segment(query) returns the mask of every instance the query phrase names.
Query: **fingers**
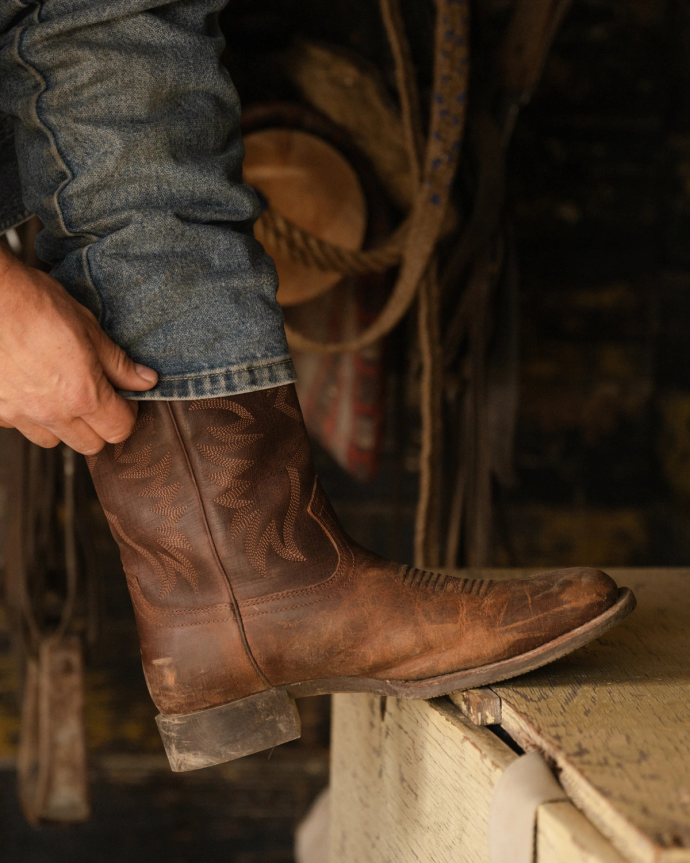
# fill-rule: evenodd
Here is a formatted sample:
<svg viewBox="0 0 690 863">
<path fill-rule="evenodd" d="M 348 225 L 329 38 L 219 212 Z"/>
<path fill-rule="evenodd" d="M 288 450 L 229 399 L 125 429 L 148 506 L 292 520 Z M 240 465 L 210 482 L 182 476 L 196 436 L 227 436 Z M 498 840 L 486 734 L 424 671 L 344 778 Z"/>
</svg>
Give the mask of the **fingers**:
<svg viewBox="0 0 690 863">
<path fill-rule="evenodd" d="M 96 394 L 90 404 L 75 412 L 90 428 L 97 435 L 104 441 L 111 443 L 118 443 L 126 439 L 131 433 L 135 424 L 138 410 L 136 402 L 127 401 L 115 392 L 108 380 L 103 377 L 98 385 Z"/>
<path fill-rule="evenodd" d="M 59 429 L 59 439 L 76 451 L 86 455 L 92 455 L 98 453 L 105 446 L 105 440 L 86 422 L 82 418 L 77 418 L 66 426 Z"/>
<path fill-rule="evenodd" d="M 37 445 L 46 448 L 52 448 L 56 446 L 60 443 L 60 439 L 54 434 L 47 429 L 28 421 L 19 421 L 13 426 L 5 425 L 4 421 L 2 426 L 9 427 L 16 427 L 28 440 Z"/>
<path fill-rule="evenodd" d="M 86 388 L 71 401 L 72 416 L 80 417 L 101 440 L 110 443 L 119 443 L 129 436 L 134 426 L 138 410 L 136 402 L 128 401 L 116 393 L 114 387 L 136 391 L 146 391 L 156 385 L 159 377 L 155 371 L 132 361 L 121 348 L 110 340 L 93 318 L 92 325 L 87 330 L 96 355 L 96 367 L 92 369 L 92 381 L 94 386 Z"/>
<path fill-rule="evenodd" d="M 92 455 L 100 452 L 107 440 L 96 432 L 87 421 L 81 418 L 77 418 L 55 428 L 50 429 L 26 420 L 16 421 L 15 426 L 0 419 L 0 426 L 17 429 L 31 442 L 45 448 L 52 448 L 62 442 L 76 451 L 85 455 Z M 128 417 L 127 430 L 108 442 L 116 443 L 128 437 L 136 417 L 136 405 L 133 413 L 129 407 L 129 403 L 123 399 Z"/>
<path fill-rule="evenodd" d="M 117 394 L 113 387 L 144 392 L 156 385 L 157 377 L 155 371 L 137 365 L 107 337 L 92 314 L 67 294 L 63 287 L 50 276 L 17 263 L 3 282 L 0 300 L 0 424 L 15 427 L 38 446 L 53 447 L 61 440 L 84 455 L 98 452 L 106 442 L 118 443 L 129 436 L 136 420 L 137 408 Z"/>
<path fill-rule="evenodd" d="M 140 364 L 134 363 L 121 348 L 114 343 L 99 327 L 94 332 L 93 337 L 97 355 L 107 378 L 114 387 L 125 390 L 138 391 L 145 391 L 155 386 L 158 381 L 158 375 L 154 370 Z"/>
<path fill-rule="evenodd" d="M 106 443 L 83 419 L 76 419 L 59 429 L 51 430 L 28 421 L 17 422 L 16 427 L 25 437 L 33 443 L 45 448 L 52 448 L 63 442 L 76 451 L 85 455 L 92 455 L 98 453 Z"/>
</svg>

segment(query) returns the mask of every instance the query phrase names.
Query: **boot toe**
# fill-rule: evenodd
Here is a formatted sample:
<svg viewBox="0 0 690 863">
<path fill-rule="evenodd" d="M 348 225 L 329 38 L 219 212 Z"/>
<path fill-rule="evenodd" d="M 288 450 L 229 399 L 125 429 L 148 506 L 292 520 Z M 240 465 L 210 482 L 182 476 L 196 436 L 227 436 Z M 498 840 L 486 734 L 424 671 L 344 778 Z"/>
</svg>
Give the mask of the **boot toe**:
<svg viewBox="0 0 690 863">
<path fill-rule="evenodd" d="M 515 635 L 521 630 L 524 637 L 528 632 L 532 647 L 552 640 L 587 623 L 604 612 L 616 602 L 618 595 L 618 588 L 615 581 L 604 572 L 593 568 L 571 568 L 544 573 L 522 580 L 524 592 L 515 590 L 511 593 L 513 601 L 509 603 L 515 621 L 521 619 L 522 625 L 517 625 Z"/>
<path fill-rule="evenodd" d="M 553 579 L 555 592 L 560 595 L 563 607 L 568 609 L 572 622 L 571 628 L 582 624 L 603 613 L 617 601 L 619 589 L 615 581 L 607 574 L 595 568 L 572 568 L 554 571 L 541 577 Z"/>
</svg>

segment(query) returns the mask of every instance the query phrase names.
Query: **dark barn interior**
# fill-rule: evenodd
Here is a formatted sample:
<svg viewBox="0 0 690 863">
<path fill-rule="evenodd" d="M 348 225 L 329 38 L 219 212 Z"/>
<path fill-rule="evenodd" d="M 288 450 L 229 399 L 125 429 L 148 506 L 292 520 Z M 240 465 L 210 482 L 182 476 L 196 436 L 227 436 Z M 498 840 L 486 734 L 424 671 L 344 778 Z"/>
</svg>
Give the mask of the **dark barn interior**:
<svg viewBox="0 0 690 863">
<path fill-rule="evenodd" d="M 497 54 L 514 8 L 510 0 L 478 0 L 472 4 L 467 132 L 452 195 L 454 213 L 439 243 L 439 267 L 447 276 L 440 299 L 443 347 L 450 352 L 438 398 L 443 413 L 441 482 L 435 487 L 442 511 L 435 566 L 454 567 L 685 566 L 690 562 L 690 125 L 690 8 L 680 0 L 573 0 L 557 30 L 528 102 L 496 102 Z M 20 724 L 21 651 L 11 633 L 11 614 L 5 615 L 0 646 L 0 855 L 6 863 L 58 863 L 69 860 L 189 863 L 281 863 L 293 860 L 294 829 L 328 779 L 329 696 L 303 700 L 303 738 L 273 750 L 193 774 L 172 774 L 163 753 L 141 670 L 135 624 L 116 547 L 80 459 L 76 472 L 82 576 L 73 627 L 84 643 L 86 736 L 91 813 L 84 823 L 31 825 L 18 802 L 16 763 Z M 249 131 L 260 127 L 265 111 L 322 117 L 331 94 L 374 79 L 397 112 L 393 63 L 377 4 L 360 0 L 230 0 L 220 17 L 228 45 L 223 58 L 241 97 Z M 327 415 L 314 411 L 317 470 L 346 528 L 360 542 L 382 554 L 412 563 L 422 435 L 418 411 L 420 353 L 414 311 L 393 328 L 375 359 L 373 442 L 359 467 L 334 456 Z M 453 341 L 450 325 L 483 260 L 491 285 L 482 343 L 510 409 L 495 420 L 501 443 L 487 456 L 472 436 L 473 326 Z M 368 189 L 370 213 L 380 210 L 377 230 L 385 237 L 404 217 L 404 195 L 385 183 L 343 111 L 334 108 L 325 124 L 336 140 L 340 134 L 372 175 Z M 402 2 L 424 118 L 429 111 L 434 58 L 434 8 L 431 0 Z M 3 564 L 10 565 L 20 446 L 12 431 L 0 429 L 1 498 L 7 543 Z M 497 196 L 469 265 L 451 266 L 478 197 L 481 177 Z M 382 304 L 391 281 L 383 275 L 364 285 L 361 306 L 368 321 Z M 487 165 L 483 164 L 482 112 L 491 114 L 504 138 Z M 46 575 L 44 614 L 61 601 L 60 565 Z M 288 323 L 303 329 L 309 316 L 293 306 L 286 311 Z M 40 463 L 47 475 L 60 476 L 59 455 Z M 24 230 L 24 254 L 31 261 L 30 230 Z"/>
</svg>

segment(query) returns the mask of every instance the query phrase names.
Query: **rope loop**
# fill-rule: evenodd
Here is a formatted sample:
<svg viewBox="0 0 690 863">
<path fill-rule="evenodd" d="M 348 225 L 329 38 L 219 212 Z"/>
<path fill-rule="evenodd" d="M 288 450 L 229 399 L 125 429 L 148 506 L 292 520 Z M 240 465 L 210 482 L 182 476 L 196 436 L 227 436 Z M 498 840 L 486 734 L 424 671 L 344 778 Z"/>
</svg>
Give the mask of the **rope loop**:
<svg viewBox="0 0 690 863">
<path fill-rule="evenodd" d="M 409 219 L 402 223 L 385 243 L 376 248 L 368 250 L 350 250 L 321 239 L 300 227 L 269 205 L 263 212 L 259 220 L 263 230 L 266 243 L 273 249 L 295 262 L 324 271 L 335 271 L 345 275 L 358 275 L 383 272 L 401 262 L 404 241 L 409 229 Z"/>
</svg>

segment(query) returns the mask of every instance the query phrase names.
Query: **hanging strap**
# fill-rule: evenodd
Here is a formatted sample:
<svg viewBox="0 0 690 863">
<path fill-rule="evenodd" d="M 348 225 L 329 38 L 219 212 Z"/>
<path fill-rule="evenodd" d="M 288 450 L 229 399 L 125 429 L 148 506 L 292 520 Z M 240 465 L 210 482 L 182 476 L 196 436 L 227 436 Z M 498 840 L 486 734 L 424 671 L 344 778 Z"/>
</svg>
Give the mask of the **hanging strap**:
<svg viewBox="0 0 690 863">
<path fill-rule="evenodd" d="M 541 73 L 554 36 L 570 0 L 517 0 L 503 43 L 496 82 L 486 81 L 476 94 L 468 141 L 478 171 L 472 212 L 460 240 L 449 259 L 441 279 L 447 300 L 456 302 L 455 310 L 447 309 L 451 321 L 445 330 L 444 357 L 446 368 L 456 367 L 467 350 L 464 380 L 467 386 L 459 411 L 458 468 L 450 510 L 444 562 L 447 567 L 455 566 L 463 538 L 467 565 L 478 567 L 489 565 L 492 497 L 491 474 L 507 482 L 512 474 L 512 446 L 517 410 L 517 309 L 515 264 L 509 232 L 502 224 L 505 152 L 520 107 L 528 101 Z M 455 300 L 458 285 L 467 285 L 459 302 Z"/>
<path fill-rule="evenodd" d="M 73 823 L 85 820 L 90 814 L 83 708 L 84 677 L 81 639 L 68 633 L 76 605 L 77 583 L 77 561 L 75 531 L 75 453 L 65 445 L 60 450 L 63 478 L 63 536 L 66 594 L 57 627 L 50 631 L 44 629 L 36 613 L 29 586 L 29 576 L 36 568 L 37 555 L 45 554 L 55 503 L 55 455 L 31 444 L 16 433 L 16 443 L 19 452 L 16 484 L 17 512 L 10 557 L 16 630 L 25 664 L 22 709 L 17 765 L 19 797 L 26 817 L 32 824 L 48 821 Z"/>
<path fill-rule="evenodd" d="M 76 636 L 68 636 L 58 640 L 51 638 L 41 642 L 37 657 L 29 657 L 23 699 L 21 729 L 17 761 L 18 789 L 23 810 L 30 823 L 53 822 L 74 823 L 88 819 L 90 812 L 84 721 L 84 678 L 81 640 Z"/>
<path fill-rule="evenodd" d="M 396 284 L 379 317 L 355 340 L 337 343 L 320 343 L 286 325 L 289 343 L 293 349 L 324 353 L 361 350 L 387 334 L 403 317 L 416 297 L 442 232 L 452 183 L 459 158 L 465 121 L 468 74 L 468 0 L 438 0 L 435 33 L 436 47 L 429 134 L 421 157 L 421 122 L 417 121 L 419 97 L 414 73 L 397 0 L 380 0 L 382 14 L 393 56 L 411 174 L 418 179 L 415 201 L 405 229 L 400 270 Z"/>
</svg>

